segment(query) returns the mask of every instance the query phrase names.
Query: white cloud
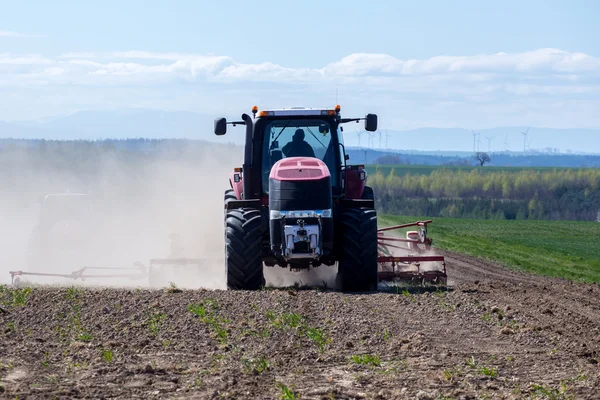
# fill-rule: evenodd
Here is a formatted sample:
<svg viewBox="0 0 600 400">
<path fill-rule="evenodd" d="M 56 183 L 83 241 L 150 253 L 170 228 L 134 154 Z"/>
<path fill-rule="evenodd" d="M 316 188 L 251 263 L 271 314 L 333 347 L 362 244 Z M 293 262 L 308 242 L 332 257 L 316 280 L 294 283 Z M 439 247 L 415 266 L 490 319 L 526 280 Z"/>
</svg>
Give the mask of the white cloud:
<svg viewBox="0 0 600 400">
<path fill-rule="evenodd" d="M 555 49 L 539 49 L 521 53 L 501 53 L 466 56 L 439 56 L 421 60 L 402 60 L 386 54 L 355 53 L 319 68 L 290 67 L 267 61 L 256 64 L 241 63 L 228 56 L 133 51 L 109 53 L 70 53 L 53 58 L 31 55 L 0 55 L 0 65 L 19 65 L 21 74 L 4 81 L 12 81 L 16 84 L 28 84 L 27 78 L 31 73 L 42 74 L 47 70 L 49 79 L 56 75 L 48 66 L 65 69 L 60 82 L 74 84 L 150 84 L 172 80 L 180 81 L 232 83 L 247 81 L 282 83 L 322 84 L 334 81 L 344 84 L 361 84 L 368 80 L 369 84 L 402 89 L 419 87 L 426 88 L 441 84 L 452 86 L 511 83 L 545 85 L 559 83 L 563 85 L 591 80 L 597 81 L 600 76 L 600 58 L 581 53 L 568 52 Z M 405 78 L 417 79 L 414 83 Z"/>
<path fill-rule="evenodd" d="M 334 102 L 337 88 L 344 97 L 347 110 L 355 105 L 357 110 L 376 105 L 398 121 L 411 117 L 420 121 L 431 120 L 433 124 L 459 124 L 458 118 L 479 118 L 486 122 L 497 118 L 500 124 L 511 119 L 502 110 L 520 113 L 518 118 L 525 119 L 531 114 L 541 119 L 546 111 L 546 121 L 559 122 L 568 107 L 581 107 L 578 123 L 597 126 L 600 122 L 596 116 L 583 117 L 585 110 L 593 110 L 600 102 L 600 58 L 586 54 L 555 49 L 538 49 L 520 53 L 498 53 L 463 56 L 438 56 L 420 60 L 400 59 L 388 54 L 354 53 L 334 62 L 314 68 L 284 65 L 273 60 L 256 63 L 244 63 L 224 55 L 173 53 L 157 53 L 144 51 L 68 53 L 53 57 L 31 54 L 0 54 L 0 90 L 21 94 L 20 99 L 30 92 L 33 101 L 42 102 L 44 98 L 35 99 L 35 92 L 52 93 L 53 99 L 66 97 L 65 103 L 80 105 L 85 97 L 90 107 L 97 101 L 163 107 L 170 104 L 199 104 L 206 99 L 202 107 L 216 107 L 223 102 L 253 102 L 296 105 Z M 19 104 L 6 102 L 4 106 L 18 108 Z M 563 125 L 573 123 L 564 116 Z M 563 100 L 572 105 L 561 107 Z M 399 109 L 402 117 L 393 117 Z M 534 122 L 523 120 L 524 125 Z"/>
<path fill-rule="evenodd" d="M 12 31 L 0 30 L 0 37 L 22 38 L 39 37 L 39 35 L 26 34 Z"/>
<path fill-rule="evenodd" d="M 23 66 L 23 69 L 34 68 L 40 65 L 46 65 L 55 63 L 54 60 L 37 55 L 18 55 L 14 56 L 9 54 L 0 54 L 0 65 L 18 65 Z"/>
</svg>

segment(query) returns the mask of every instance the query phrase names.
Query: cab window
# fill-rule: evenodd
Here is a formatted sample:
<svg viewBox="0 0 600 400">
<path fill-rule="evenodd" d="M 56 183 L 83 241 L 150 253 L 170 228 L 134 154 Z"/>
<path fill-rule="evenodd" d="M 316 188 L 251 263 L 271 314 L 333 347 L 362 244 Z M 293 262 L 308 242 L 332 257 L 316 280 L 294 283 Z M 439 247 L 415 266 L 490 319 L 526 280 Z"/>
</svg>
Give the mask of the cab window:
<svg viewBox="0 0 600 400">
<path fill-rule="evenodd" d="M 264 192 L 268 193 L 268 179 L 271 168 L 277 161 L 289 157 L 315 157 L 325 162 L 330 171 L 332 182 L 336 182 L 338 170 L 338 162 L 335 158 L 335 153 L 332 138 L 331 126 L 327 121 L 316 119 L 291 119 L 287 120 L 273 120 L 268 122 L 264 131 L 262 168 Z"/>
</svg>

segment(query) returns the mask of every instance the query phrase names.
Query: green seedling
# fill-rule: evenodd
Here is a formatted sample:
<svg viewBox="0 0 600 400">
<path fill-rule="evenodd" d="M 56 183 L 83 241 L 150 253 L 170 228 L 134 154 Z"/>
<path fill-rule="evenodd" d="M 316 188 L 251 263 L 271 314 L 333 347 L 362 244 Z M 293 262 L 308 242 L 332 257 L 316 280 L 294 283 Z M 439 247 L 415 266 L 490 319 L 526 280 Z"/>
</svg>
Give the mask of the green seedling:
<svg viewBox="0 0 600 400">
<path fill-rule="evenodd" d="M 477 364 L 475 358 L 474 360 L 474 356 L 472 356 L 466 361 L 466 365 L 470 367 L 471 368 L 476 368 Z"/>
<path fill-rule="evenodd" d="M 28 299 L 29 296 L 32 291 L 32 288 L 19 288 L 21 289 L 16 289 L 11 292 L 12 294 L 12 302 L 11 300 L 12 305 L 18 307 L 22 307 L 26 306 Z"/>
<path fill-rule="evenodd" d="M 264 356 L 260 356 L 254 359 L 242 358 L 241 361 L 244 367 L 245 372 L 251 374 L 261 374 L 265 372 L 270 368 L 270 364 L 268 360 Z"/>
<path fill-rule="evenodd" d="M 105 362 L 109 363 L 113 360 L 114 356 L 112 350 L 108 349 L 103 349 L 101 353 L 102 358 Z"/>
<path fill-rule="evenodd" d="M 289 389 L 286 385 L 282 383 L 278 383 L 279 387 L 281 391 L 281 399 L 284 400 L 296 400 L 300 398 L 300 396 Z"/>
<path fill-rule="evenodd" d="M 363 355 L 354 355 L 350 358 L 353 363 L 358 365 L 377 366 L 377 367 L 381 366 L 381 362 L 379 356 L 375 355 L 367 354 Z"/>
<path fill-rule="evenodd" d="M 306 331 L 306 336 L 316 344 L 320 351 L 324 350 L 325 346 L 331 342 L 331 340 L 324 331 L 320 328 L 308 328 Z"/>
<path fill-rule="evenodd" d="M 493 367 L 491 368 L 487 366 L 484 366 L 479 368 L 479 372 L 484 375 L 494 378 L 496 378 L 498 375 L 498 371 L 497 369 Z"/>
<path fill-rule="evenodd" d="M 151 314 L 148 321 L 148 327 L 150 331 L 153 335 L 157 335 L 161 327 L 163 322 L 166 318 L 166 314 L 160 312 L 156 312 L 156 313 Z"/>
<path fill-rule="evenodd" d="M 219 342 L 223 344 L 227 342 L 229 334 L 226 326 L 230 321 L 218 314 L 218 304 L 213 300 L 207 300 L 199 304 L 192 304 L 188 306 L 188 310 L 200 318 L 201 322 L 207 324 L 214 334 Z"/>
</svg>

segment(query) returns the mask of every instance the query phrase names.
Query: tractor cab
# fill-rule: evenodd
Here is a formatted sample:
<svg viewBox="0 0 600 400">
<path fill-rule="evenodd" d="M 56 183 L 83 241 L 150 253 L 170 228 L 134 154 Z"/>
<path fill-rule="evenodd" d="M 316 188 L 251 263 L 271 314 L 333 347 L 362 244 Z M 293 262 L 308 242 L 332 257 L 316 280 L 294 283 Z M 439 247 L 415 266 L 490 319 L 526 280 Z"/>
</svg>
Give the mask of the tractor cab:
<svg viewBox="0 0 600 400">
<path fill-rule="evenodd" d="M 239 199 L 267 199 L 269 194 L 269 176 L 273 166 L 280 160 L 293 157 L 303 157 L 316 158 L 326 164 L 331 176 L 332 193 L 334 197 L 347 196 L 351 197 L 362 196 L 362 191 L 356 192 L 356 180 L 367 175 L 362 166 L 350 167 L 346 165 L 347 158 L 344 147 L 342 133 L 343 123 L 365 121 L 365 131 L 377 131 L 377 115 L 368 113 L 365 118 L 342 118 L 340 114 L 341 107 L 337 105 L 333 108 L 305 108 L 301 107 L 263 110 L 259 111 L 257 106 L 252 108 L 252 117 L 246 114 L 242 115 L 242 121 L 228 123 L 225 118 L 215 119 L 215 135 L 222 135 L 226 133 L 226 124 L 242 124 L 246 126 L 246 138 L 244 166 L 235 170 L 231 182 Z"/>
<path fill-rule="evenodd" d="M 261 184 L 263 193 L 269 195 L 268 180 L 272 167 L 280 160 L 293 157 L 306 157 L 317 158 L 325 163 L 331 175 L 331 181 L 333 185 L 339 192 L 340 188 L 338 176 L 345 163 L 342 147 L 342 138 L 337 125 L 328 118 L 291 118 L 270 118 L 264 128 L 262 134 L 262 179 Z"/>
</svg>

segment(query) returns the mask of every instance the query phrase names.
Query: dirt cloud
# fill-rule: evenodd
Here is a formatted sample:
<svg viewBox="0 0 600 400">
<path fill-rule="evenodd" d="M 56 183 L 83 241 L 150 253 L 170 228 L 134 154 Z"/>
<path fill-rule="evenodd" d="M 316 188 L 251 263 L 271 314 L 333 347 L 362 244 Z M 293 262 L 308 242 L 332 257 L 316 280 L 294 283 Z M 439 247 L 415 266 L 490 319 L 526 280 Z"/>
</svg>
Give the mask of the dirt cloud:
<svg viewBox="0 0 600 400">
<path fill-rule="evenodd" d="M 10 283 L 9 270 L 35 270 L 54 273 L 68 273 L 82 267 L 132 267 L 136 261 L 146 265 L 151 258 L 164 258 L 171 255 L 170 234 L 178 234 L 180 257 L 206 259 L 202 272 L 169 274 L 165 278 L 183 287 L 222 287 L 224 283 L 223 266 L 223 192 L 228 186 L 228 176 L 233 167 L 242 163 L 242 149 L 235 146 L 183 141 L 179 142 L 157 142 L 148 149 L 132 151 L 104 143 L 76 142 L 51 142 L 29 149 L 4 149 L 0 154 L 1 177 L 0 216 L 0 235 L 3 245 L 0 254 L 0 283 Z M 64 219 L 52 226 L 52 253 L 27 253 L 35 247 L 32 234 L 41 217 L 71 216 L 76 210 L 89 208 L 86 218 Z M 55 199 L 57 206 L 44 211 L 41 207 L 45 194 L 68 192 L 90 194 L 69 204 L 71 198 L 63 196 Z M 85 283 L 119 286 L 148 285 L 146 280 L 136 281 L 119 278 L 90 280 Z M 36 278 L 35 282 L 73 284 L 73 280 Z"/>
</svg>

